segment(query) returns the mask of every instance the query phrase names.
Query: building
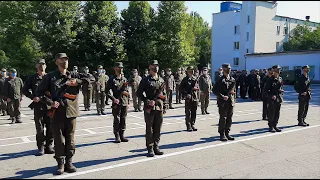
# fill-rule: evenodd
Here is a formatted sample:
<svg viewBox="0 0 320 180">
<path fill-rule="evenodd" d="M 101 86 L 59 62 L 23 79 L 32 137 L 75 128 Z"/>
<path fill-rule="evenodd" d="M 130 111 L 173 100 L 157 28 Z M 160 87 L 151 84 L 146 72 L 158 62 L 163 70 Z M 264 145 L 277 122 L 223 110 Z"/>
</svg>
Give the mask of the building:
<svg viewBox="0 0 320 180">
<path fill-rule="evenodd" d="M 221 12 L 212 14 L 212 27 L 212 75 L 224 63 L 230 63 L 233 68 L 241 70 L 246 69 L 245 55 L 248 53 L 268 53 L 281 52 L 283 43 L 288 41 L 290 32 L 298 25 L 302 25 L 306 23 L 313 30 L 319 26 L 319 23 L 307 20 L 303 20 L 282 16 L 276 15 L 277 9 L 277 5 L 276 1 L 243 1 L 242 4 L 231 2 L 221 2 Z"/>
<path fill-rule="evenodd" d="M 245 54 L 245 60 L 247 65 L 246 69 L 249 73 L 251 69 L 262 69 L 267 67 L 271 67 L 274 65 L 279 65 L 281 66 L 283 71 L 300 69 L 304 65 L 309 65 L 310 67 L 310 71 L 309 75 L 311 79 L 312 78 L 314 74 L 314 82 L 319 82 L 320 80 L 320 50 L 314 50 L 310 51 L 306 51 L 286 52 L 262 53 Z"/>
</svg>

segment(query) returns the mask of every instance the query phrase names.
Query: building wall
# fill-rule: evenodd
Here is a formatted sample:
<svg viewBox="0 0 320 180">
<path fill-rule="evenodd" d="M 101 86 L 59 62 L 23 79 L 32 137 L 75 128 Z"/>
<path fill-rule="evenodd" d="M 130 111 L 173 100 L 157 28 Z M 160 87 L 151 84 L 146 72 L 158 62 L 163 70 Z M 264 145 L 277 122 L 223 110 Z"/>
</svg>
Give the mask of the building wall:
<svg viewBox="0 0 320 180">
<path fill-rule="evenodd" d="M 315 76 L 314 80 L 319 81 L 320 79 L 320 51 L 316 52 L 308 53 L 285 53 L 281 54 L 261 55 L 247 55 L 246 57 L 246 61 L 247 65 L 246 69 L 248 72 L 252 69 L 260 69 L 272 67 L 274 65 L 279 65 L 286 68 L 286 65 L 289 69 L 287 70 L 294 70 L 295 65 L 296 66 L 301 66 L 305 65 L 314 66 L 314 72 Z"/>
</svg>

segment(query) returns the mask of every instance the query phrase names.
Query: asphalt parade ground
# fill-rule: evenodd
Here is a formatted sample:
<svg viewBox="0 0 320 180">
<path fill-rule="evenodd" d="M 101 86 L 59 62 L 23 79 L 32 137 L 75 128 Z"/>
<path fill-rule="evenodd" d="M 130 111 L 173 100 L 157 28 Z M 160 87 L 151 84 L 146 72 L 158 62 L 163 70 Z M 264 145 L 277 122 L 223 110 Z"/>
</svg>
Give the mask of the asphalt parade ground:
<svg viewBox="0 0 320 180">
<path fill-rule="evenodd" d="M 234 141 L 223 142 L 219 141 L 218 126 L 219 119 L 215 96 L 212 94 L 208 111 L 212 114 L 206 115 L 201 115 L 201 110 L 198 106 L 196 125 L 198 132 L 186 132 L 184 104 L 173 104 L 175 109 L 167 111 L 164 118 L 160 143 L 160 149 L 164 151 L 164 155 L 151 158 L 146 157 L 145 136 L 145 124 L 142 112 L 134 112 L 131 104 L 127 118 L 127 129 L 124 133 L 130 142 L 117 144 L 113 143 L 114 137 L 112 130 L 113 118 L 110 105 L 106 107 L 107 116 L 97 116 L 95 104 L 92 104 L 91 111 L 84 111 L 81 92 L 80 107 L 81 115 L 77 120 L 75 137 L 76 151 L 73 160 L 77 169 L 76 173 L 65 173 L 59 176 L 54 175 L 57 165 L 52 153 L 37 157 L 37 149 L 35 141 L 35 127 L 33 119 L 33 111 L 27 107 L 32 101 L 24 97 L 21 108 L 23 124 L 9 124 L 8 116 L 0 116 L 0 178 L 71 178 L 76 179 L 91 178 L 101 178 L 105 179 L 114 178 L 222 178 L 302 178 L 312 179 L 320 177 L 320 86 L 311 86 L 312 92 L 312 97 L 306 121 L 311 126 L 305 127 L 297 126 L 297 120 L 298 102 L 297 95 L 292 86 L 286 86 L 284 100 L 281 108 L 279 125 L 283 132 L 275 133 L 268 132 L 267 121 L 262 120 L 262 102 L 254 102 L 247 100 L 238 99 L 235 107 L 231 131 L 231 135 L 235 137 Z"/>
</svg>

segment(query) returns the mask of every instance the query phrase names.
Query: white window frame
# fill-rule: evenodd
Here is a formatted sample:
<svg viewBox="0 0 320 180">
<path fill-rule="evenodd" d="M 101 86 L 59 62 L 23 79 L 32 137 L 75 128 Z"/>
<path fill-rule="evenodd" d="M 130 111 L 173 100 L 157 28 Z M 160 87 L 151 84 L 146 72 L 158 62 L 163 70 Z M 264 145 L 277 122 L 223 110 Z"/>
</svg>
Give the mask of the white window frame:
<svg viewBox="0 0 320 180">
<path fill-rule="evenodd" d="M 277 35 L 281 34 L 280 33 L 280 26 L 277 26 Z"/>
<path fill-rule="evenodd" d="M 240 49 L 240 45 L 239 41 L 235 42 L 234 43 L 234 50 L 239 50 Z"/>
<path fill-rule="evenodd" d="M 234 59 L 233 57 L 233 66 L 239 66 L 239 57 L 235 57 Z M 238 64 L 235 63 L 236 61 L 237 63 Z"/>
</svg>

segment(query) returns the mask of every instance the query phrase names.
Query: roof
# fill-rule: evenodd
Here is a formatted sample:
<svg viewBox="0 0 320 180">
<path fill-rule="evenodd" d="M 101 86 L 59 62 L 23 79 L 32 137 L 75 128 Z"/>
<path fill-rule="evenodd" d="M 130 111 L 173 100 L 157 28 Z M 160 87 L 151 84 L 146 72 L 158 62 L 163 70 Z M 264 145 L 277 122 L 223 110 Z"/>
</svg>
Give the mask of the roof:
<svg viewBox="0 0 320 180">
<path fill-rule="evenodd" d="M 309 21 L 301 19 L 294 18 L 285 16 L 277 15 L 275 16 L 278 17 L 291 19 L 302 21 L 304 21 L 312 23 L 320 24 L 319 22 Z"/>
<path fill-rule="evenodd" d="M 320 49 L 318 50 L 309 50 L 293 51 L 288 51 L 278 52 L 262 53 L 253 53 L 247 54 L 244 56 L 263 56 L 276 55 L 280 55 L 295 54 L 307 54 L 320 53 Z"/>
</svg>

